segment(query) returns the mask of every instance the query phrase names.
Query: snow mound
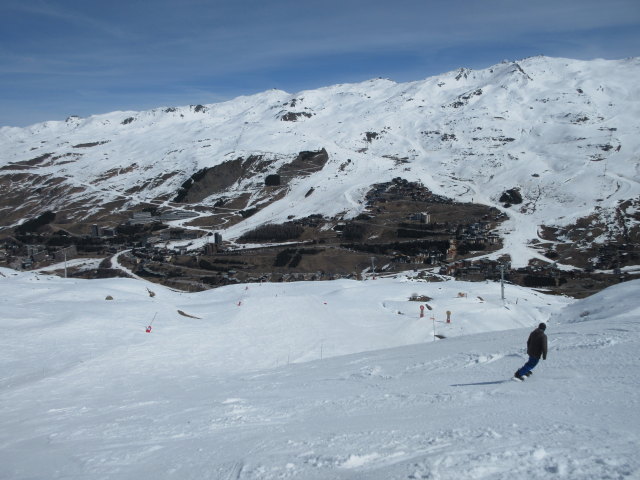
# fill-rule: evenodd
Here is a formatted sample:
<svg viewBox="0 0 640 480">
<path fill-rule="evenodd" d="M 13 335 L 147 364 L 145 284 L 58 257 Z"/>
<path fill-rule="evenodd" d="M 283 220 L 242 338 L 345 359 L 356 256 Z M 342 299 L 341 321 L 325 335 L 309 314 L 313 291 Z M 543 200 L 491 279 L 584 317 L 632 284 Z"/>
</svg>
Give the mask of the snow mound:
<svg viewBox="0 0 640 480">
<path fill-rule="evenodd" d="M 640 318 L 640 305 L 638 302 L 638 293 L 640 290 L 640 280 L 634 280 L 617 285 L 597 293 L 566 308 L 558 319 L 558 323 L 573 323 L 594 320 L 604 320 L 616 318 Z"/>
</svg>

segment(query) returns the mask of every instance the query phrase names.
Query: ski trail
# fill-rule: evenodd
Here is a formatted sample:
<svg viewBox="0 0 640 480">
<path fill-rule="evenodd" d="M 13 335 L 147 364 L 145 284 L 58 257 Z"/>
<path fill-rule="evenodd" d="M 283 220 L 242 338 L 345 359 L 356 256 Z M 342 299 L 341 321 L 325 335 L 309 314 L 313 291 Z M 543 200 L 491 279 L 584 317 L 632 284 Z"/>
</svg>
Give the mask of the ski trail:
<svg viewBox="0 0 640 480">
<path fill-rule="evenodd" d="M 131 252 L 131 248 L 127 250 L 124 250 L 117 253 L 111 257 L 112 267 L 115 269 L 121 270 L 131 277 L 135 279 L 147 282 L 147 280 L 137 275 L 130 270 L 119 263 L 119 259 L 121 255 Z"/>
<path fill-rule="evenodd" d="M 241 476 L 242 472 L 244 468 L 244 462 L 240 461 L 238 461 L 233 464 L 227 476 L 226 475 L 226 480 L 239 480 Z"/>
</svg>

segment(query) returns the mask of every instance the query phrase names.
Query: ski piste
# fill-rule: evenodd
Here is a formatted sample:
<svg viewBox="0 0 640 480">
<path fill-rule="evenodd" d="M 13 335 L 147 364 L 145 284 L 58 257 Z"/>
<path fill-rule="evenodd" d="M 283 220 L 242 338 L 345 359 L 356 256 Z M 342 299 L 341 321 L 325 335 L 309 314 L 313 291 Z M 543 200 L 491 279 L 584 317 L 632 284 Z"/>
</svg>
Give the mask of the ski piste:
<svg viewBox="0 0 640 480">
<path fill-rule="evenodd" d="M 487 476 L 497 480 L 549 480 L 549 474 L 571 479 L 640 478 L 640 417 L 633 401 L 640 379 L 640 320 L 639 280 L 626 281 L 583 300 L 571 300 L 509 285 L 506 298 L 518 297 L 504 308 L 498 284 L 461 282 L 420 282 L 405 278 L 380 278 L 375 281 L 289 282 L 229 286 L 204 292 L 184 293 L 134 279 L 68 279 L 0 269 L 2 348 L 0 352 L 0 478 L 15 479 L 61 477 L 111 480 L 193 478 L 239 478 L 245 480 L 346 478 L 374 480 L 424 478 L 454 479 Z M 514 387 L 508 373 L 524 364 L 523 339 L 542 319 L 553 325 L 548 362 L 536 367 L 528 385 Z M 447 339 L 433 341 L 432 322 L 419 317 L 419 302 L 408 300 L 415 292 L 429 294 L 437 319 L 446 320 L 446 310 L 452 310 L 452 324 L 436 323 Z M 151 334 L 143 331 L 158 311 Z"/>
</svg>

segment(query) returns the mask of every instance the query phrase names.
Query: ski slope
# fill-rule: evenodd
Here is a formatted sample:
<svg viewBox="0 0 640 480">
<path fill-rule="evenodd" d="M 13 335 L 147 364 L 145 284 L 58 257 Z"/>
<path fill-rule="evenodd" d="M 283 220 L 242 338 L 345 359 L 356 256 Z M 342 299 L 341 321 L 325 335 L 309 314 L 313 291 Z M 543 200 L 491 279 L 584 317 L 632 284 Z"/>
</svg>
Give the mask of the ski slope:
<svg viewBox="0 0 640 480">
<path fill-rule="evenodd" d="M 3 333 L 0 360 L 0 479 L 284 479 L 458 479 L 639 478 L 637 449 L 640 439 L 640 417 L 638 413 L 639 281 L 627 282 L 578 302 L 507 284 L 503 302 L 498 283 L 420 282 L 405 276 L 375 280 L 231 286 L 199 293 L 183 293 L 135 279 L 78 280 L 0 269 L 0 328 Z M 549 354 L 524 384 L 509 379 L 524 362 L 524 345 L 529 331 L 541 321 L 548 322 Z M 426 303 L 407 300 L 414 294 L 430 296 Z M 424 317 L 420 317 L 419 305 L 428 305 Z M 433 328 L 446 339 L 435 340 Z M 152 322 L 151 334 L 144 330 Z"/>
</svg>

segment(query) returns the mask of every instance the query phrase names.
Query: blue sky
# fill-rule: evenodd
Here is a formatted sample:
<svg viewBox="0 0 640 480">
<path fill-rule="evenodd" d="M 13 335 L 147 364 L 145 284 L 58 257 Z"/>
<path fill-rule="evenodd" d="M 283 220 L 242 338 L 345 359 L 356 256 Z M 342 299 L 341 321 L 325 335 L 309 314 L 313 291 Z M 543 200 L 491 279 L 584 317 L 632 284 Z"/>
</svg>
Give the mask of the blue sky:
<svg viewBox="0 0 640 480">
<path fill-rule="evenodd" d="M 538 54 L 579 59 L 607 58 L 614 59 L 640 55 L 640 0 L 321 0 L 1 0 L 0 5 L 0 125 L 23 126 L 49 120 L 63 120 L 70 115 L 86 116 L 118 110 L 143 110 L 157 107 L 212 103 L 273 88 L 294 92 L 340 83 L 358 82 L 377 77 L 386 77 L 399 82 L 417 80 L 461 67 L 484 68 L 506 59 L 514 60 Z"/>
</svg>

